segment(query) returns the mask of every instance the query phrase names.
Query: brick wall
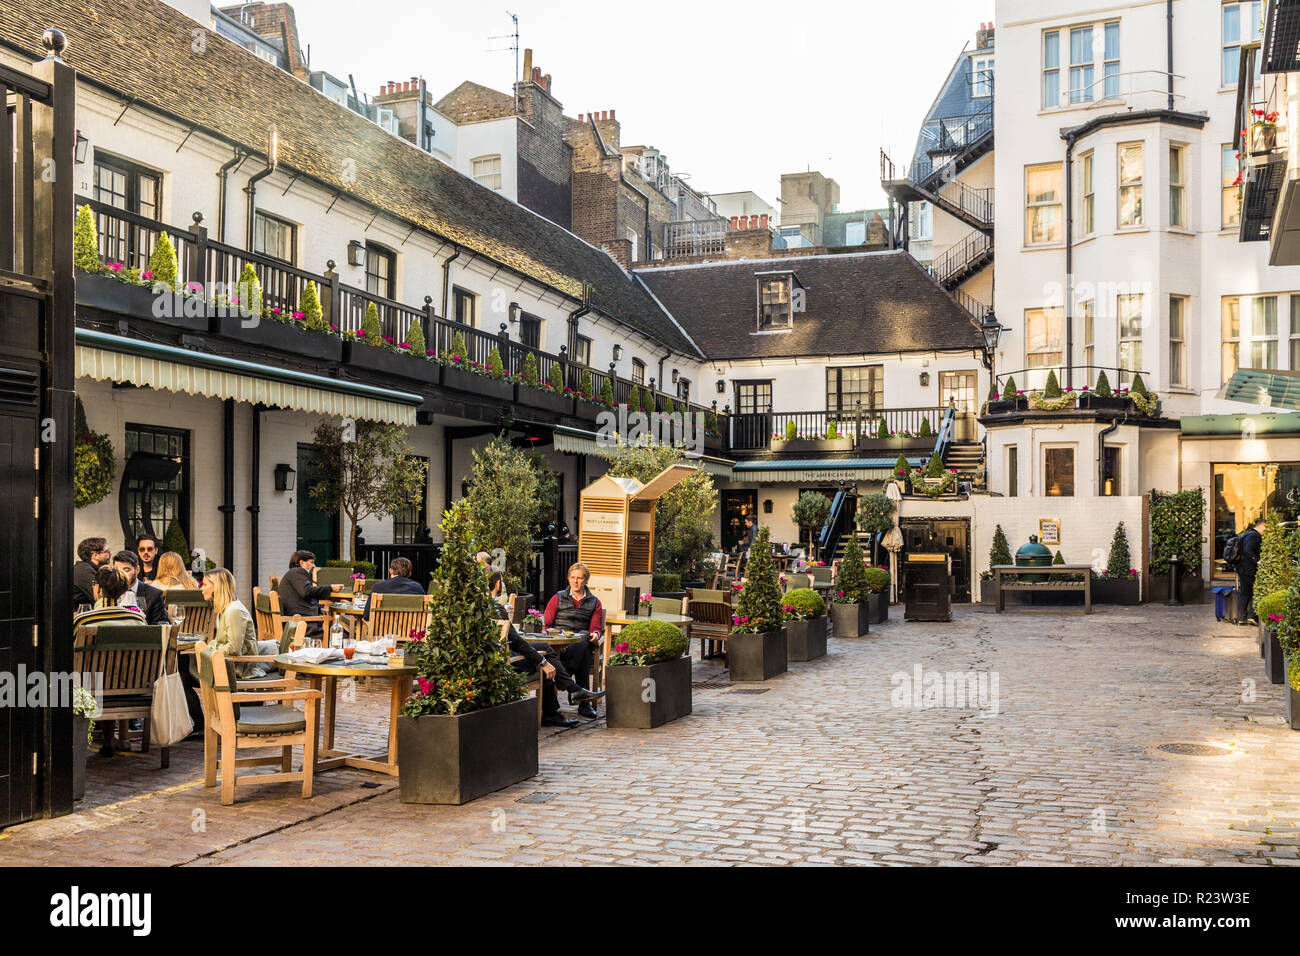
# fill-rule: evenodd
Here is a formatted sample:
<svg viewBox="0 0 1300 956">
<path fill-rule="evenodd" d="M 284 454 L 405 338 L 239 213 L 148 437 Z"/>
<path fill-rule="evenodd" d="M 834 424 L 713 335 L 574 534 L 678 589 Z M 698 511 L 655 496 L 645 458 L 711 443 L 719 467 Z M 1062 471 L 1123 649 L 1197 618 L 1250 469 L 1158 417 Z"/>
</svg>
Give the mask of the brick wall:
<svg viewBox="0 0 1300 956">
<path fill-rule="evenodd" d="M 566 124 L 561 105 L 547 90 L 533 82 L 519 84 L 519 97 L 522 120 L 519 124 L 517 145 L 518 159 L 518 202 L 565 228 L 572 228 L 572 193 L 573 149 L 565 140 Z"/>
</svg>

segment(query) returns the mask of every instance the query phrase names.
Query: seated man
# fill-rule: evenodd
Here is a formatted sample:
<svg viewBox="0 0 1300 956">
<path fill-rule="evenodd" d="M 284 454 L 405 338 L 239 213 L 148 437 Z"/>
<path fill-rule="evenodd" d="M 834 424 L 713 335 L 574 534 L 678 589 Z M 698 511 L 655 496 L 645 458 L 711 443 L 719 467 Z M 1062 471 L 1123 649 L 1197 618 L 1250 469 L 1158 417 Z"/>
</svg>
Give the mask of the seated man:
<svg viewBox="0 0 1300 956">
<path fill-rule="evenodd" d="M 125 605 L 139 607 L 143 612 L 149 625 L 167 625 L 172 623 L 168 616 L 164 592 L 139 578 L 141 563 L 138 555 L 129 550 L 122 550 L 113 555 L 113 565 L 126 576 L 128 584 L 128 592 L 133 596 L 124 600 Z"/>
<path fill-rule="evenodd" d="M 344 587 L 340 584 L 316 586 L 312 576 L 316 566 L 316 560 L 312 551 L 300 550 L 293 553 L 290 560 L 290 568 L 280 580 L 278 591 L 282 613 L 286 618 L 295 616 L 312 617 L 321 615 L 318 600 L 340 590 Z M 308 622 L 306 634 L 311 637 L 319 637 L 323 631 L 321 622 Z"/>
<path fill-rule="evenodd" d="M 578 721 L 564 717 L 560 710 L 556 688 L 568 690 L 570 701 L 580 700 L 580 714 L 582 706 L 591 711 L 591 701 L 604 697 L 605 691 L 593 692 L 574 679 L 561 659 L 547 643 L 525 641 L 515 626 L 511 625 L 508 631 L 508 641 L 511 655 L 523 655 L 524 661 L 515 663 L 514 667 L 522 673 L 535 668 L 542 674 L 542 725 L 570 728 L 578 725 Z M 498 604 L 496 610 L 498 619 L 506 620 L 505 608 Z"/>
<path fill-rule="evenodd" d="M 109 563 L 112 555 L 104 537 L 91 537 L 83 540 L 78 546 L 77 552 L 79 560 L 74 564 L 72 576 L 73 588 L 73 606 L 93 605 L 95 601 L 94 588 L 98 570 Z"/>
<path fill-rule="evenodd" d="M 579 684 L 585 687 L 589 682 L 589 672 L 593 654 L 593 646 L 603 641 L 603 609 L 598 598 L 585 587 L 591 572 L 580 562 L 572 565 L 568 572 L 569 588 L 559 591 L 549 602 L 544 613 L 544 625 L 579 632 L 590 631 L 588 639 L 571 644 L 563 649 L 559 657 Z M 589 700 L 582 700 L 578 711 L 581 716 L 593 719 L 598 716 Z M 570 694 L 572 700 L 578 695 Z"/>
<path fill-rule="evenodd" d="M 404 594 L 421 595 L 425 594 L 424 588 L 416 581 L 411 578 L 413 568 L 409 559 L 402 557 L 397 557 L 390 561 L 388 578 L 375 583 L 370 594 Z M 368 620 L 371 606 L 371 596 L 367 596 L 363 617 Z"/>
</svg>

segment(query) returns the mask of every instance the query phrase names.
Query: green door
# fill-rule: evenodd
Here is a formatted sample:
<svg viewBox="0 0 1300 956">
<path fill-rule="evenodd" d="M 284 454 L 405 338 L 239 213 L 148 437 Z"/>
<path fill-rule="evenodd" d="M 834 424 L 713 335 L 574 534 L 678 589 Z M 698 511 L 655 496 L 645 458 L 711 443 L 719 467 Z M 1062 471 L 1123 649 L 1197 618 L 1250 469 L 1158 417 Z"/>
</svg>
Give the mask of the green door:
<svg viewBox="0 0 1300 956">
<path fill-rule="evenodd" d="M 318 507 L 310 492 L 319 479 L 317 472 L 320 460 L 319 451 L 314 446 L 299 444 L 297 454 L 298 495 L 297 502 L 297 550 L 312 550 L 321 566 L 338 557 L 338 525 L 337 514 L 327 514 Z"/>
</svg>

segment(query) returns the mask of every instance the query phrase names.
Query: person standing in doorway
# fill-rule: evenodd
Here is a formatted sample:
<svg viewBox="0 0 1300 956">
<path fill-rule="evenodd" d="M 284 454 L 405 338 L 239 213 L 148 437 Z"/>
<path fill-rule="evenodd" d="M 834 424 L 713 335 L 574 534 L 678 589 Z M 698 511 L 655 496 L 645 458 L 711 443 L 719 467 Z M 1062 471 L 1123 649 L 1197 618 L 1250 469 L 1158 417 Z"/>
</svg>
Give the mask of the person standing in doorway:
<svg viewBox="0 0 1300 956">
<path fill-rule="evenodd" d="M 1237 568 L 1239 584 L 1238 589 L 1248 614 L 1247 623 L 1257 624 L 1258 620 L 1254 605 L 1254 585 L 1262 548 L 1262 533 L 1266 523 L 1264 517 L 1260 516 L 1242 536 L 1241 547 L 1241 555 Z"/>
</svg>

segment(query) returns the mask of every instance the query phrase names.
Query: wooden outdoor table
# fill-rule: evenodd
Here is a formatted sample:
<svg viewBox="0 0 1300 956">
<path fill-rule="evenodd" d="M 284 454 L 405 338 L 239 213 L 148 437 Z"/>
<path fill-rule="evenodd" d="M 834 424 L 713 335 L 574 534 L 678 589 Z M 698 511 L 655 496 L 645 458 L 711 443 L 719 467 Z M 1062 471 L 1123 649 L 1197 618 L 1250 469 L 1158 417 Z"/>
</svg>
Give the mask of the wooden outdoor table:
<svg viewBox="0 0 1300 956">
<path fill-rule="evenodd" d="M 333 661 L 317 664 L 293 661 L 286 654 L 275 657 L 275 664 L 283 671 L 293 671 L 307 677 L 312 687 L 323 692 L 322 744 L 317 751 L 315 770 L 322 771 L 344 765 L 394 775 L 398 775 L 397 730 L 399 712 L 403 702 L 410 692 L 411 682 L 416 673 L 416 667 L 341 661 Z M 336 707 L 335 698 L 338 678 L 389 678 L 392 682 L 390 706 L 390 723 L 386 754 L 364 754 L 334 749 L 335 739 Z"/>
<path fill-rule="evenodd" d="M 678 626 L 689 634 L 689 626 L 693 621 L 692 617 L 685 615 L 656 612 L 649 615 L 636 615 L 625 612 L 607 612 L 604 623 L 604 639 L 602 645 L 602 655 L 600 671 L 600 686 L 592 689 L 605 689 L 605 669 L 609 657 L 612 637 L 614 627 L 620 627 L 647 620 L 660 621 Z"/>
<path fill-rule="evenodd" d="M 1042 566 L 1000 565 L 992 567 L 995 576 L 996 612 L 1001 614 L 1004 609 L 1004 594 L 1005 590 L 1038 591 L 1082 590 L 1084 595 L 1084 614 L 1092 614 L 1091 579 L 1092 566 L 1085 564 L 1055 564 Z M 1029 582 L 1016 580 L 1019 576 L 1029 574 L 1082 574 L 1083 581 L 1057 581 Z M 1004 575 L 1014 580 L 1004 584 Z"/>
<path fill-rule="evenodd" d="M 329 605 L 328 613 L 333 616 L 338 616 L 344 628 L 347 637 L 357 638 L 362 625 L 362 620 L 365 610 L 364 605 L 360 607 L 334 607 L 335 602 L 328 599 L 322 599 L 322 603 Z"/>
</svg>

